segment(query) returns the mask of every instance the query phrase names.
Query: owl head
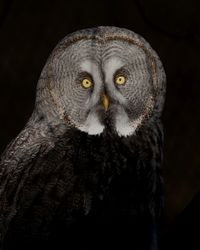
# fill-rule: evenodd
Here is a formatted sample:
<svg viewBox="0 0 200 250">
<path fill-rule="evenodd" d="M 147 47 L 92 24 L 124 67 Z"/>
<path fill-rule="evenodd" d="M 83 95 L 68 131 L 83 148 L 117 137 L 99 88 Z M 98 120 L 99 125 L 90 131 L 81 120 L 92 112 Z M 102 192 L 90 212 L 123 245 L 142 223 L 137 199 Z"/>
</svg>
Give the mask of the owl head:
<svg viewBox="0 0 200 250">
<path fill-rule="evenodd" d="M 37 114 L 43 114 L 49 122 L 54 121 L 74 127 L 91 135 L 96 135 L 100 134 L 104 131 L 109 130 L 120 136 L 126 136 L 133 135 L 142 125 L 151 120 L 158 119 L 161 114 L 164 100 L 165 88 L 165 74 L 161 63 L 156 53 L 145 40 L 133 32 L 126 29 L 111 27 L 97 27 L 78 31 L 67 36 L 56 46 L 49 58 L 42 72 L 39 80 L 37 89 L 36 108 Z"/>
</svg>

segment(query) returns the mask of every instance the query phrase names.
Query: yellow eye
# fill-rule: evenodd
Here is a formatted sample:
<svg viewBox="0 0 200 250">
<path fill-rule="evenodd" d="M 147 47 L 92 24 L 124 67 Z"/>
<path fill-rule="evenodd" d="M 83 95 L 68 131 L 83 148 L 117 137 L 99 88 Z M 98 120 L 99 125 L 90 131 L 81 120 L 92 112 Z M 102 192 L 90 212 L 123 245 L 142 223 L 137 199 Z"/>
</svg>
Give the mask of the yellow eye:
<svg viewBox="0 0 200 250">
<path fill-rule="evenodd" d="M 84 87 L 86 89 L 90 88 L 92 85 L 93 84 L 91 79 L 87 78 L 86 78 L 84 79 L 83 79 L 81 83 L 82 87 Z"/>
<path fill-rule="evenodd" d="M 126 80 L 125 76 L 121 75 L 118 75 L 115 79 L 115 83 L 119 85 L 124 85 L 126 81 Z"/>
</svg>

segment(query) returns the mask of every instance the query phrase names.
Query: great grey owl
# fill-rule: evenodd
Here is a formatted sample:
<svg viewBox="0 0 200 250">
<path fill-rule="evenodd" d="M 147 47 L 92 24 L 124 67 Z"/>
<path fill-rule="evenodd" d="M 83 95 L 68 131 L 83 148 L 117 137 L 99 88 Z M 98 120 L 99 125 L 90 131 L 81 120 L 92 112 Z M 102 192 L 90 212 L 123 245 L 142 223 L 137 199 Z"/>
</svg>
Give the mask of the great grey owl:
<svg viewBox="0 0 200 250">
<path fill-rule="evenodd" d="M 0 223 L 1 245 L 2 249 L 94 249 L 112 249 L 118 247 L 122 249 L 157 249 L 159 220 L 161 214 L 163 201 L 162 192 L 162 180 L 160 169 L 162 158 L 163 133 L 160 119 L 163 107 L 165 92 L 165 74 L 161 63 L 156 53 L 144 39 L 133 32 L 126 29 L 113 27 L 99 27 L 78 31 L 65 37 L 55 48 L 47 61 L 38 82 L 35 108 L 32 115 L 24 128 L 16 138 L 10 143 L 1 157 L 0 170 Z"/>
</svg>

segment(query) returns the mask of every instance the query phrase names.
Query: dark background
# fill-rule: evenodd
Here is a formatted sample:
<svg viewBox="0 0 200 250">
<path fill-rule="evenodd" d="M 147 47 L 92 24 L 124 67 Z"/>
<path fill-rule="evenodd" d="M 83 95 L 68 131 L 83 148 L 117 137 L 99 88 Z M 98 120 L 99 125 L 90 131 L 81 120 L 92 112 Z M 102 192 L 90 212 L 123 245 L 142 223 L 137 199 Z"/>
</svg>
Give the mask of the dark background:
<svg viewBox="0 0 200 250">
<path fill-rule="evenodd" d="M 166 204 L 163 230 L 167 237 L 174 235 L 178 241 L 179 234 L 184 239 L 185 233 L 193 237 L 196 232 L 200 238 L 200 229 L 192 231 L 200 209 L 196 211 L 200 199 L 196 198 L 196 203 L 192 200 L 200 190 L 200 69 L 200 0 L 162 0 L 133 0 L 109 1 L 77 0 L 71 1 L 61 0 L 53 1 L 43 0 L 39 1 L 29 0 L 0 0 L 0 154 L 12 138 L 16 136 L 25 124 L 33 109 L 35 97 L 35 91 L 38 78 L 48 56 L 59 40 L 69 33 L 79 29 L 101 25 L 111 25 L 128 28 L 143 36 L 158 53 L 164 65 L 167 76 L 167 96 L 163 118 L 165 130 L 165 159 L 163 168 L 164 172 Z M 184 209 L 189 204 L 189 208 Z"/>
</svg>

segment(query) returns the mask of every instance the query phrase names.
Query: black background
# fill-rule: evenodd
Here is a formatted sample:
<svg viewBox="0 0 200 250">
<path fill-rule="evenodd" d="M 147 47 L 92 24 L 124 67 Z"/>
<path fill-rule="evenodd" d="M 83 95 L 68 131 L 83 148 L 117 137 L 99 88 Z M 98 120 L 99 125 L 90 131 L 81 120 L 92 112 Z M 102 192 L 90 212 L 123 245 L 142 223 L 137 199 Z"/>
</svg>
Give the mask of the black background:
<svg viewBox="0 0 200 250">
<path fill-rule="evenodd" d="M 163 168 L 166 202 L 164 225 L 164 232 L 176 235 L 183 235 L 181 230 L 185 227 L 185 232 L 193 237 L 194 233 L 192 220 L 196 221 L 198 212 L 194 213 L 193 204 L 190 212 L 182 212 L 200 190 L 200 114 L 199 110 L 200 104 L 200 19 L 200 4 L 198 0 L 162 0 L 134 0 L 108 1 L 77 0 L 71 1 L 61 0 L 53 1 L 43 0 L 39 1 L 29 0 L 0 0 L 0 152 L 2 152 L 11 139 L 16 136 L 25 124 L 33 109 L 35 98 L 35 91 L 38 78 L 48 56 L 59 40 L 69 33 L 84 28 L 102 25 L 110 25 L 128 28 L 143 36 L 158 53 L 164 65 L 167 76 L 167 95 L 163 118 L 165 130 L 165 159 Z M 190 226 L 185 221 L 185 213 L 189 216 Z M 177 229 L 178 221 L 182 223 Z"/>
</svg>

